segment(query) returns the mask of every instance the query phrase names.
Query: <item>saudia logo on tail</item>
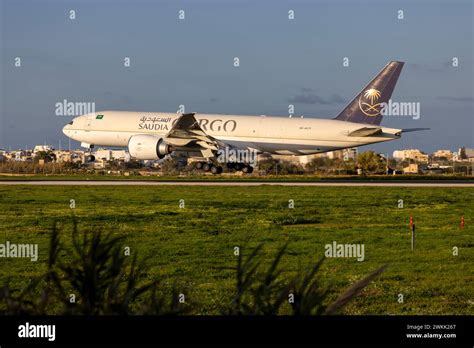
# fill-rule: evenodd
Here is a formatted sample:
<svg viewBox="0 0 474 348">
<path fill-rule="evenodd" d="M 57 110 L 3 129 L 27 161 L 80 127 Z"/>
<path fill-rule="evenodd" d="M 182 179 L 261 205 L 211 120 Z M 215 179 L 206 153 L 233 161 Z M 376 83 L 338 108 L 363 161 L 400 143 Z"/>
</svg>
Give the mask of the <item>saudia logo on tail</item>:
<svg viewBox="0 0 474 348">
<path fill-rule="evenodd" d="M 372 88 L 367 90 L 363 93 L 359 99 L 359 105 L 360 109 L 365 115 L 370 116 L 376 116 L 380 114 L 381 110 L 381 103 L 377 103 L 377 102 L 381 95 L 381 92 Z"/>
</svg>

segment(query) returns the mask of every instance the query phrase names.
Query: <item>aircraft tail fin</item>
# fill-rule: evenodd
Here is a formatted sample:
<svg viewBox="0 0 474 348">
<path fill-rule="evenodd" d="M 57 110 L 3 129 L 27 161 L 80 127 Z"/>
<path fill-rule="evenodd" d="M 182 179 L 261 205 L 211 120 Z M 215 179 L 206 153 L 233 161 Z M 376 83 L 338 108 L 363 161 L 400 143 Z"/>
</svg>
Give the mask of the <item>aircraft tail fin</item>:
<svg viewBox="0 0 474 348">
<path fill-rule="evenodd" d="M 376 76 L 350 103 L 335 119 L 343 121 L 375 125 L 380 125 L 382 120 L 381 109 L 381 103 L 388 103 L 396 84 L 404 64 L 404 62 L 390 61 Z"/>
</svg>

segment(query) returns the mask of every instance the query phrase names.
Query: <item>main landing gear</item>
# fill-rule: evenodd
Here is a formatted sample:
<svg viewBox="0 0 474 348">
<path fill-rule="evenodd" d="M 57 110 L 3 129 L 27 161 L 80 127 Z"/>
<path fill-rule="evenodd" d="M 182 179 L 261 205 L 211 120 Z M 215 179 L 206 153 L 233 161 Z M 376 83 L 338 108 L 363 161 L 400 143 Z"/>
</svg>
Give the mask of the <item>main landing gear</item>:
<svg viewBox="0 0 474 348">
<path fill-rule="evenodd" d="M 227 163 L 227 168 L 231 169 L 235 169 L 235 171 L 241 171 L 244 173 L 249 174 L 253 172 L 253 167 L 249 165 L 247 165 L 243 163 L 235 163 L 229 162 L 231 163 Z"/>
<path fill-rule="evenodd" d="M 195 168 L 196 166 L 196 169 L 205 171 L 206 172 L 210 172 L 213 174 L 220 174 L 223 172 L 223 168 L 221 166 L 217 166 L 212 163 L 204 162 L 197 162 Z"/>
<path fill-rule="evenodd" d="M 213 164 L 214 163 L 206 162 L 197 162 L 195 166 L 196 169 L 205 171 L 206 172 L 210 172 L 213 174 L 220 174 L 224 171 L 223 170 L 222 166 Z M 241 171 L 244 173 L 249 174 L 253 172 L 253 167 L 249 165 L 247 165 L 243 163 L 227 163 L 226 166 L 227 168 L 232 170 L 233 169 L 236 171 Z"/>
</svg>

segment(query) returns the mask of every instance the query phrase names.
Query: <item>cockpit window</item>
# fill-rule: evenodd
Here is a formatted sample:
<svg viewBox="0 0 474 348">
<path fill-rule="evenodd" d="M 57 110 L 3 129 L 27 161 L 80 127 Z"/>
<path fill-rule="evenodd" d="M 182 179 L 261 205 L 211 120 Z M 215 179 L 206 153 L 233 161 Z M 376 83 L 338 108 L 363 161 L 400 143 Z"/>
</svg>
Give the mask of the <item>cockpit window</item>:
<svg viewBox="0 0 474 348">
<path fill-rule="evenodd" d="M 67 124 L 69 125 L 73 125 L 73 121 L 71 121 Z"/>
</svg>

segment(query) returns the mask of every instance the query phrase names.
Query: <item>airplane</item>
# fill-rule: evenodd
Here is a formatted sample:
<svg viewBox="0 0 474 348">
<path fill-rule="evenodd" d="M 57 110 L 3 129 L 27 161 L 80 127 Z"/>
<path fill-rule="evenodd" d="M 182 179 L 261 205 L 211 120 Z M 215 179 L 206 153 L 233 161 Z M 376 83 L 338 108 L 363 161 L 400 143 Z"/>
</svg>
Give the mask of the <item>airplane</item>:
<svg viewBox="0 0 474 348">
<path fill-rule="evenodd" d="M 199 157 L 205 159 L 196 166 L 214 174 L 222 174 L 223 168 L 216 160 L 217 154 L 225 148 L 234 150 L 283 155 L 309 155 L 399 139 L 402 133 L 428 129 L 424 128 L 400 129 L 381 127 L 383 104 L 389 101 L 404 64 L 398 61 L 390 61 L 346 107 L 333 119 L 299 118 L 217 114 L 150 112 L 107 111 L 91 113 L 76 117 L 63 128 L 63 133 L 70 138 L 81 142 L 81 146 L 91 149 L 95 146 L 127 147 L 132 158 L 140 160 L 157 160 L 173 153 L 189 157 Z M 248 163 L 230 161 L 226 163 L 228 168 L 249 173 L 253 172 L 253 166 Z M 94 161 L 94 157 L 90 154 L 87 160 Z"/>
</svg>

